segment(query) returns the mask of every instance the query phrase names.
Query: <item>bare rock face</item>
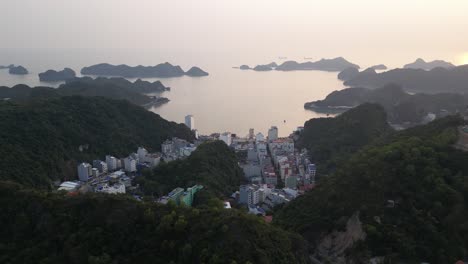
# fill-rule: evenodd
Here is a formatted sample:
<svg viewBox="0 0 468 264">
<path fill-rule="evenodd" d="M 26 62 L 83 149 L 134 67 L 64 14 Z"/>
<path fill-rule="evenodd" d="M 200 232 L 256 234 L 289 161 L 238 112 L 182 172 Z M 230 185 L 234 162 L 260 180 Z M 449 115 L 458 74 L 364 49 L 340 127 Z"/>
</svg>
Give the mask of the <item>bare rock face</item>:
<svg viewBox="0 0 468 264">
<path fill-rule="evenodd" d="M 326 259 L 332 263 L 340 264 L 341 263 L 347 263 L 344 255 L 345 251 L 353 246 L 355 242 L 366 239 L 366 235 L 363 229 L 362 224 L 359 218 L 359 212 L 355 212 L 350 218 L 347 222 L 346 226 L 346 230 L 343 232 L 339 231 L 335 231 L 327 235 L 321 240 L 316 249 L 315 254 L 318 258 L 322 259 Z"/>
</svg>

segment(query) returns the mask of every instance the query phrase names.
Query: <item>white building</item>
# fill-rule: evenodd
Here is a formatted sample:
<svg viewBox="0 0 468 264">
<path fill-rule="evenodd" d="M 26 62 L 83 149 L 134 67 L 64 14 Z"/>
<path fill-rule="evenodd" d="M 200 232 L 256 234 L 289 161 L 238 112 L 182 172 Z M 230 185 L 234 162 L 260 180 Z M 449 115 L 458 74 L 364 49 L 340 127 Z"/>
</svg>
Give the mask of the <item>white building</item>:
<svg viewBox="0 0 468 264">
<path fill-rule="evenodd" d="M 187 115 L 185 118 L 185 125 L 189 128 L 191 129 L 189 130 L 194 130 L 195 128 L 195 124 L 194 117 L 191 115 Z"/>
<path fill-rule="evenodd" d="M 196 148 L 194 145 L 192 146 L 181 147 L 179 150 L 179 156 L 183 158 L 183 157 L 187 157 L 191 155 L 196 149 Z"/>
<path fill-rule="evenodd" d="M 82 164 L 78 165 L 78 172 L 79 180 L 82 181 L 88 181 L 89 178 L 92 174 L 92 166 L 88 163 L 80 163 Z"/>
<path fill-rule="evenodd" d="M 130 157 L 128 157 L 124 159 L 124 168 L 126 172 L 136 172 L 136 160 Z"/>
<path fill-rule="evenodd" d="M 161 146 L 162 152 L 164 155 L 168 155 L 173 152 L 174 145 L 172 141 L 170 140 L 166 140 Z"/>
<path fill-rule="evenodd" d="M 98 177 L 99 175 L 99 170 L 96 168 L 92 168 L 92 176 L 94 177 Z"/>
<path fill-rule="evenodd" d="M 61 184 L 58 189 L 60 192 L 60 190 L 64 190 L 69 192 L 77 190 L 80 186 L 80 184 L 75 182 L 67 181 Z"/>
<path fill-rule="evenodd" d="M 256 142 L 262 141 L 266 140 L 265 139 L 264 135 L 260 132 L 261 133 L 257 133 L 257 135 L 255 137 Z"/>
<path fill-rule="evenodd" d="M 268 131 L 268 139 L 269 141 L 276 140 L 278 137 L 278 128 L 276 126 L 272 126 Z"/>
<path fill-rule="evenodd" d="M 225 142 L 228 146 L 230 146 L 232 141 L 231 137 L 231 133 L 229 132 L 225 132 L 220 135 L 219 140 L 221 140 Z"/>
<path fill-rule="evenodd" d="M 256 149 L 259 159 L 261 159 L 267 155 L 267 143 L 264 141 L 257 141 L 256 144 Z"/>
<path fill-rule="evenodd" d="M 159 165 L 161 158 L 162 157 L 158 154 L 154 153 L 155 154 L 150 154 L 146 155 L 145 162 L 149 163 L 151 165 L 149 166 L 155 167 Z"/>
<path fill-rule="evenodd" d="M 113 171 L 117 169 L 118 167 L 117 163 L 117 159 L 115 157 L 108 155 L 106 157 L 107 170 L 109 171 Z"/>
<path fill-rule="evenodd" d="M 148 153 L 148 151 L 143 147 L 139 147 L 137 151 L 138 158 L 140 162 L 146 161 L 145 160 L 146 156 Z"/>
<path fill-rule="evenodd" d="M 111 186 L 110 186 L 107 184 L 106 184 L 101 187 L 100 187 L 95 191 L 111 194 L 125 194 L 126 192 L 126 188 L 124 184 L 115 184 Z"/>
</svg>

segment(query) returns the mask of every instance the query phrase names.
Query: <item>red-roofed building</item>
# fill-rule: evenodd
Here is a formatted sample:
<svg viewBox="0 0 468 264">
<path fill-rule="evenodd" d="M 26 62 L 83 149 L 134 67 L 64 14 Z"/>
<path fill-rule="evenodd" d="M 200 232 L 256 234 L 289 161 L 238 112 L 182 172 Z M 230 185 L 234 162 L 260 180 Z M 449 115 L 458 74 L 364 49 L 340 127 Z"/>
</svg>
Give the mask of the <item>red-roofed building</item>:
<svg viewBox="0 0 468 264">
<path fill-rule="evenodd" d="M 264 216 L 264 219 L 266 223 L 271 223 L 273 219 L 273 216 L 271 215 L 267 216 Z"/>
</svg>

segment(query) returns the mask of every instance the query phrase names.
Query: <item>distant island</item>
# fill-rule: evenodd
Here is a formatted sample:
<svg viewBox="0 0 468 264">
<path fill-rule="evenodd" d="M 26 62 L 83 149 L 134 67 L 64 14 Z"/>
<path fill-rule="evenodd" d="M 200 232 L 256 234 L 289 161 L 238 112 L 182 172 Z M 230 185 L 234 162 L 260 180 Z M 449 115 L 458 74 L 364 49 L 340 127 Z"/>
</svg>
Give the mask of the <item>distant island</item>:
<svg viewBox="0 0 468 264">
<path fill-rule="evenodd" d="M 169 102 L 169 99 L 158 96 L 146 95 L 149 93 L 157 93 L 169 90 L 169 88 L 164 86 L 161 82 L 157 81 L 153 83 L 140 80 L 132 82 L 122 78 L 102 78 L 93 79 L 89 77 L 77 78 L 69 80 L 64 84 L 60 85 L 57 89 L 49 87 L 31 87 L 24 85 L 17 85 L 11 88 L 7 87 L 0 87 L 0 100 L 27 101 L 37 98 L 52 98 L 77 95 L 94 97 L 95 96 L 103 97 L 120 100 L 127 100 L 134 104 L 146 107 L 155 107 L 163 104 Z"/>
<path fill-rule="evenodd" d="M 447 69 L 438 67 L 428 71 L 420 69 L 396 69 L 380 73 L 365 71 L 361 72 L 355 77 L 344 82 L 345 86 L 372 88 L 378 88 L 390 83 L 396 83 L 402 86 L 405 91 L 414 92 L 436 93 L 443 92 L 464 93 L 468 92 L 468 64 Z"/>
<path fill-rule="evenodd" d="M 10 67 L 9 65 L 9 73 L 13 75 L 25 75 L 29 73 L 27 69 L 25 67 L 18 65 L 20 66 L 15 66 L 11 65 Z"/>
<path fill-rule="evenodd" d="M 431 70 L 438 67 L 447 68 L 451 68 L 456 67 L 456 66 L 449 62 L 448 62 L 441 60 L 435 60 L 430 62 L 426 62 L 426 61 L 420 58 L 418 58 L 415 62 L 404 65 L 404 67 L 402 68 L 409 69 L 416 69 Z"/>
<path fill-rule="evenodd" d="M 283 71 L 306 70 L 330 71 L 332 72 L 341 71 L 349 67 L 360 68 L 359 66 L 348 61 L 342 57 L 338 57 L 333 59 L 322 59 L 318 61 L 314 62 L 309 62 L 299 63 L 295 61 L 287 61 L 276 67 L 276 70 Z"/>
<path fill-rule="evenodd" d="M 147 94 L 150 93 L 159 93 L 171 90 L 170 88 L 165 86 L 159 81 L 152 82 L 146 81 L 139 79 L 133 82 L 131 82 L 124 78 L 118 77 L 111 78 L 101 77 L 94 79 L 90 77 L 77 77 L 67 81 L 64 86 L 71 85 L 75 83 L 84 83 L 92 85 L 112 86 L 111 85 L 125 88 L 134 92 Z"/>
<path fill-rule="evenodd" d="M 331 59 L 322 59 L 318 61 L 314 62 L 305 62 L 301 63 L 294 61 L 286 61 L 279 65 L 274 62 L 268 64 L 262 65 L 258 65 L 252 70 L 259 71 L 269 71 L 273 70 L 282 71 L 287 71 L 310 70 L 325 71 L 336 72 L 342 71 L 346 69 L 351 68 L 359 69 L 359 66 L 348 61 L 341 57 Z M 252 69 L 248 65 L 243 65 L 238 68 L 244 70 Z"/>
<path fill-rule="evenodd" d="M 389 121 L 393 123 L 400 124 L 415 125 L 431 121 L 435 118 L 444 117 L 448 115 L 464 112 L 468 103 L 468 96 L 454 93 L 422 94 L 421 93 L 411 94 L 405 92 L 401 86 L 394 84 L 389 84 L 381 88 L 376 89 L 358 88 L 349 88 L 333 92 L 327 95 L 325 99 L 307 103 L 305 103 L 304 108 L 312 111 L 324 113 L 340 113 L 365 103 L 377 103 L 383 106 L 387 113 Z"/>
<path fill-rule="evenodd" d="M 193 77 L 199 77 L 208 76 L 209 74 L 201 69 L 202 68 L 196 67 L 192 67 L 192 68 L 188 70 L 185 74 L 185 75 Z"/>
<path fill-rule="evenodd" d="M 9 69 L 15 66 L 12 64 L 11 64 L 7 66 L 0 65 L 0 70 L 5 69 Z"/>
<path fill-rule="evenodd" d="M 77 74 L 73 70 L 69 68 L 66 68 L 60 71 L 50 70 L 39 74 L 39 77 L 40 81 L 45 82 L 51 82 L 64 81 L 75 78 Z"/>
<path fill-rule="evenodd" d="M 386 70 L 388 69 L 386 65 L 382 64 L 377 64 L 379 65 L 375 65 L 368 68 L 371 68 L 375 70 Z"/>
<path fill-rule="evenodd" d="M 141 65 L 132 67 L 127 65 L 113 65 L 105 63 L 85 67 L 81 70 L 81 74 L 85 75 L 108 76 L 112 76 L 130 78 L 157 78 L 176 77 L 180 77 L 185 75 L 193 77 L 199 77 L 208 75 L 208 73 L 204 71 L 197 67 L 192 67 L 189 71 L 185 72 L 180 66 L 174 66 L 167 62 L 153 66 L 141 66 Z"/>
</svg>

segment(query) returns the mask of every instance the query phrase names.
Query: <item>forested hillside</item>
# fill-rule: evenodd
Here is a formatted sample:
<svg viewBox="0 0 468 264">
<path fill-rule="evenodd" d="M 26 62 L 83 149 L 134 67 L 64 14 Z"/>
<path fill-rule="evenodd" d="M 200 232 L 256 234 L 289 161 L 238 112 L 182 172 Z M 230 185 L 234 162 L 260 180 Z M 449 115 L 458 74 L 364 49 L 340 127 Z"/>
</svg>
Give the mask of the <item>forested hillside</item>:
<svg viewBox="0 0 468 264">
<path fill-rule="evenodd" d="M 314 245 L 315 255 L 322 260 L 331 259 L 331 263 L 338 263 L 339 257 L 349 260 L 363 261 L 372 257 L 385 256 L 386 261 L 410 263 L 418 263 L 426 261 L 432 263 L 455 263 L 456 260 L 466 258 L 468 254 L 468 209 L 466 200 L 468 199 L 468 154 L 452 148 L 457 139 L 457 126 L 463 122 L 459 117 L 448 117 L 426 125 L 395 134 L 366 147 L 338 169 L 336 173 L 321 182 L 314 190 L 293 201 L 276 215 L 275 221 L 278 225 L 301 234 Z M 323 250 L 325 238 L 333 231 L 346 231 L 348 235 L 357 230 L 346 230 L 348 220 L 357 214 L 365 236 L 360 242 L 352 243 L 346 251 L 341 251 L 341 256 L 332 255 L 339 249 L 330 246 L 331 250 L 327 252 Z"/>
<path fill-rule="evenodd" d="M 119 101 L 96 97 L 85 97 L 73 96 L 47 100 L 35 100 L 23 103 L 5 102 L 0 102 L 0 168 L 0 180 L 12 180 L 25 185 L 39 187 L 48 187 L 52 180 L 63 179 L 73 176 L 76 172 L 76 161 L 90 161 L 96 158 L 103 158 L 107 153 L 118 156 L 127 155 L 139 146 L 144 146 L 151 151 L 159 150 L 162 142 L 170 137 L 177 137 L 189 140 L 194 139 L 194 135 L 186 126 L 165 120 L 158 115 L 125 101 Z"/>
<path fill-rule="evenodd" d="M 243 213 L 238 210 L 228 210 L 218 207 L 202 209 L 193 209 L 179 206 L 139 202 L 129 197 L 109 195 L 85 195 L 74 197 L 51 193 L 42 193 L 32 190 L 21 190 L 14 184 L 0 181 L 0 203 L 2 210 L 0 217 L 0 263 L 26 264 L 47 263 L 94 264 L 129 263 L 210 263 L 214 264 L 281 263 L 309 263 L 306 244 L 301 237 L 265 223 L 261 218 Z"/>
</svg>

